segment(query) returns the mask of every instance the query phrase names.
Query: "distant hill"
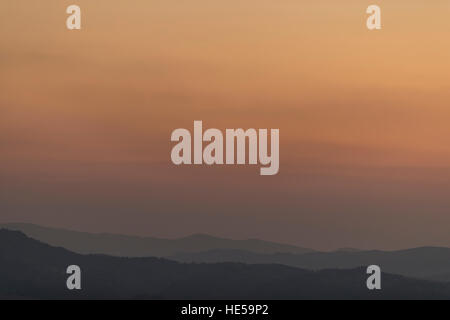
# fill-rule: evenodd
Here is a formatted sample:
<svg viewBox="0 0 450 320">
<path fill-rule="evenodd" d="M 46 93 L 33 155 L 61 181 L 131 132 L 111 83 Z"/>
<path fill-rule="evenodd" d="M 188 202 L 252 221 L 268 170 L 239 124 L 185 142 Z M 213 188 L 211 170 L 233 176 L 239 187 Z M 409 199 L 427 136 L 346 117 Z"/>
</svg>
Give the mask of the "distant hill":
<svg viewBox="0 0 450 320">
<path fill-rule="evenodd" d="M 450 273 L 445 273 L 443 274 L 437 274 L 433 276 L 427 277 L 424 279 L 435 281 L 446 282 L 450 282 Z"/>
<path fill-rule="evenodd" d="M 390 273 L 402 275 L 410 277 L 447 281 L 450 279 L 450 248 L 428 247 L 410 249 L 395 251 L 347 251 L 325 252 L 316 252 L 301 254 L 278 253 L 274 254 L 261 254 L 237 250 L 211 250 L 203 252 L 193 253 L 180 253 L 169 258 L 181 262 L 202 262 L 206 263 L 229 262 L 239 262 L 253 264 L 267 263 L 271 264 L 275 263 L 302 268 L 316 270 L 333 268 L 348 269 L 375 264 L 380 266 L 383 271 Z"/>
<path fill-rule="evenodd" d="M 347 248 L 340 248 L 334 251 L 341 252 L 356 252 L 363 251 L 363 250 L 355 248 L 351 248 L 345 247 Z"/>
<path fill-rule="evenodd" d="M 446 299 L 450 298 L 450 285 L 428 281 L 409 279 L 404 277 L 387 274 L 382 275 L 382 291 L 367 291 L 365 269 L 309 271 L 280 265 L 248 265 L 236 263 L 206 264 L 182 264 L 159 258 L 124 258 L 101 255 L 80 255 L 61 248 L 53 247 L 30 238 L 20 232 L 2 229 L 0 233 L 0 297 L 4 299 L 57 299 L 229 299 Z M 64 271 L 71 264 L 80 265 L 82 272 L 82 291 L 68 291 L 65 286 L 67 276 Z"/>
<path fill-rule="evenodd" d="M 4 224 L 0 226 L 7 229 L 21 231 L 30 237 L 55 246 L 60 246 L 77 253 L 87 254 L 94 253 L 106 254 L 115 256 L 138 257 L 144 257 L 148 256 L 163 257 L 173 255 L 180 252 L 194 252 L 205 251 L 213 249 L 223 249 L 242 250 L 259 253 L 275 253 L 279 252 L 292 253 L 301 253 L 312 252 L 312 250 L 299 247 L 254 239 L 244 240 L 233 240 L 214 237 L 207 235 L 198 234 L 178 239 L 165 239 L 108 234 L 96 234 L 44 227 L 31 224 L 15 223 L 17 224 Z"/>
</svg>

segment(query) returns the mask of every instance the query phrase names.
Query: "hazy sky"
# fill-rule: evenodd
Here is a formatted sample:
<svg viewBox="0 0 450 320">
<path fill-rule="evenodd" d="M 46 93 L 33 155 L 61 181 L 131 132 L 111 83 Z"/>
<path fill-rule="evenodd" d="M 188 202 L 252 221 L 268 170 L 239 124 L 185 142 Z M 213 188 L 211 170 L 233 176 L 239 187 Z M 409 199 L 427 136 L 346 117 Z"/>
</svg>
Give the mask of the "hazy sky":
<svg viewBox="0 0 450 320">
<path fill-rule="evenodd" d="M 361 1 L 241 0 L 221 1 L 199 0 L 99 0 L 45 1 L 3 0 L 0 6 L 0 222 L 24 222 L 96 232 L 102 231 L 165 237 L 177 237 L 199 232 L 234 238 L 257 238 L 287 242 L 319 249 L 342 247 L 378 248 L 399 248 L 426 245 L 450 245 L 450 3 L 446 0 Z M 170 162 L 170 133 L 177 128 L 192 128 L 194 120 L 203 120 L 204 128 L 280 128 L 280 173 L 275 176 L 259 176 L 259 166 L 177 167 Z M 382 7 L 382 31 L 368 31 L 365 24 L 367 6 L 376 3 Z M 67 5 L 78 4 L 82 10 L 82 31 L 68 31 L 65 26 Z"/>
</svg>

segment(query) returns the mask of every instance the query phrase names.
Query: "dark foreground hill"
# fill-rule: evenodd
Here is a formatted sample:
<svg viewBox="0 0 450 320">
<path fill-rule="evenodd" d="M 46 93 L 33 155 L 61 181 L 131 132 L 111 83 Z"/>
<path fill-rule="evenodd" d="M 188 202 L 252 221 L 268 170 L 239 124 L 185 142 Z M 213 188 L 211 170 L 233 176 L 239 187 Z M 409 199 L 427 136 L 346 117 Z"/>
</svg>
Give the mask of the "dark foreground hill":
<svg viewBox="0 0 450 320">
<path fill-rule="evenodd" d="M 133 299 L 139 298 L 154 299 L 381 299 L 450 299 L 450 289 L 448 285 L 426 281 L 409 279 L 399 276 L 383 274 L 381 291 L 369 291 L 366 287 L 366 278 L 365 269 L 310 271 L 279 265 L 248 265 L 236 263 L 206 264 L 182 264 L 159 258 L 123 258 L 98 255 L 80 255 L 36 241 L 17 231 L 0 230 L 0 298 L 31 298 L 54 299 L 92 298 Z M 66 267 L 73 264 L 78 265 L 82 268 L 82 291 L 70 291 L 66 289 Z"/>
<path fill-rule="evenodd" d="M 409 277 L 446 281 L 450 280 L 450 248 L 428 247 L 423 247 L 404 250 L 392 251 L 347 251 L 325 252 L 317 252 L 302 254 L 276 253 L 277 254 L 262 254 L 238 250 L 211 250 L 203 252 L 193 253 L 180 253 L 168 258 L 181 262 L 213 263 L 224 262 L 237 262 L 253 264 L 271 264 L 275 263 L 302 268 L 315 270 L 326 269 L 348 269 L 375 264 L 380 266 L 384 272 L 403 275 Z"/>
<path fill-rule="evenodd" d="M 215 237 L 207 235 L 198 234 L 178 239 L 164 239 L 148 237 L 142 237 L 108 234 L 96 234 L 44 227 L 32 224 L 18 223 L 13 224 L 4 224 L 0 226 L 7 229 L 20 231 L 32 238 L 54 246 L 58 246 L 63 247 L 71 251 L 83 254 L 88 254 L 95 253 L 126 257 L 144 257 L 148 256 L 163 257 L 175 254 L 181 252 L 196 252 L 214 249 L 221 249 L 242 250 L 260 253 L 274 253 L 278 252 L 295 253 L 301 253 L 312 252 L 312 250 L 290 245 L 271 242 L 256 239 L 240 240 L 234 240 Z"/>
</svg>

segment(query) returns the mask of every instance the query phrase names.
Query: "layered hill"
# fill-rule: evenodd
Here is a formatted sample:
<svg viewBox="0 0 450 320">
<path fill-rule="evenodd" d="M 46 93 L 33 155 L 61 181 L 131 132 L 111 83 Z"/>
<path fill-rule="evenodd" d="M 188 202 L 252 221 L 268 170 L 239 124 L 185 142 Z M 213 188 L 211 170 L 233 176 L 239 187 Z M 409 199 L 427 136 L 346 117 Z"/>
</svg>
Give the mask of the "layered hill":
<svg viewBox="0 0 450 320">
<path fill-rule="evenodd" d="M 349 269 L 376 264 L 385 272 L 411 277 L 444 281 L 450 281 L 450 249 L 439 247 L 423 247 L 404 250 L 392 251 L 380 251 L 376 250 L 366 251 L 346 251 L 324 252 L 314 252 L 302 254 L 279 253 L 271 254 L 262 254 L 253 252 L 238 250 L 212 250 L 194 253 L 179 253 L 170 257 L 171 259 L 182 262 L 213 263 L 224 262 L 238 262 L 252 264 L 271 264 L 276 263 L 285 265 L 313 270 L 330 269 Z"/>
<path fill-rule="evenodd" d="M 249 265 L 238 263 L 198 264 L 185 264 L 159 258 L 125 258 L 102 255 L 83 255 L 74 253 L 64 249 L 51 246 L 30 238 L 21 232 L 2 229 L 0 233 L 0 297 L 4 299 L 81 299 L 266 299 L 450 299 L 450 287 L 446 284 L 429 281 L 410 279 L 398 275 L 382 274 L 382 290 L 371 291 L 366 288 L 366 277 L 365 268 L 346 270 L 333 270 L 311 271 L 280 265 Z M 73 264 L 80 266 L 82 273 L 82 290 L 69 291 L 66 287 L 66 267 Z"/>
<path fill-rule="evenodd" d="M 0 228 L 20 231 L 32 238 L 46 243 L 51 245 L 63 247 L 74 252 L 85 254 L 97 253 L 116 256 L 135 257 L 143 257 L 148 256 L 163 257 L 173 255 L 182 252 L 197 252 L 215 249 L 240 250 L 267 254 L 280 252 L 300 254 L 301 253 L 312 252 L 313 250 L 290 245 L 264 241 L 256 239 L 240 240 L 234 240 L 198 234 L 178 239 L 164 239 L 149 237 L 141 237 L 111 234 L 98 234 L 44 227 L 31 224 L 16 223 L 14 224 L 1 224 Z"/>
</svg>

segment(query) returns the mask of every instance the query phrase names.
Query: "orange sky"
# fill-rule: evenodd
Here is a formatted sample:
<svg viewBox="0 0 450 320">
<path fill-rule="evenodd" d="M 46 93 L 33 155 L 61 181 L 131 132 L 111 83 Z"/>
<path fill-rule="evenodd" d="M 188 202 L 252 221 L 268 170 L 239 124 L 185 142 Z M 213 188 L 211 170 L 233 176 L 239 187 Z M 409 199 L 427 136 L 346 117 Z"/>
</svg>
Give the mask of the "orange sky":
<svg viewBox="0 0 450 320">
<path fill-rule="evenodd" d="M 174 237 L 199 232 L 238 238 L 259 238 L 289 242 L 321 249 L 337 247 L 395 248 L 422 245 L 450 245 L 450 165 L 450 37 L 450 4 L 445 0 L 373 1 L 348 0 L 298 1 L 219 1 L 193 0 L 125 1 L 114 0 L 40 1 L 9 0 L 0 2 L 0 173 L 1 221 L 21 221 L 93 231 L 104 231 Z M 181 127 L 192 129 L 193 120 L 203 120 L 204 128 L 280 128 L 280 173 L 273 177 L 259 177 L 259 167 L 175 167 L 170 163 L 171 131 Z M 365 8 L 374 3 L 382 6 L 382 31 L 367 31 Z M 82 31 L 67 31 L 65 8 L 71 4 L 81 5 Z"/>
</svg>

